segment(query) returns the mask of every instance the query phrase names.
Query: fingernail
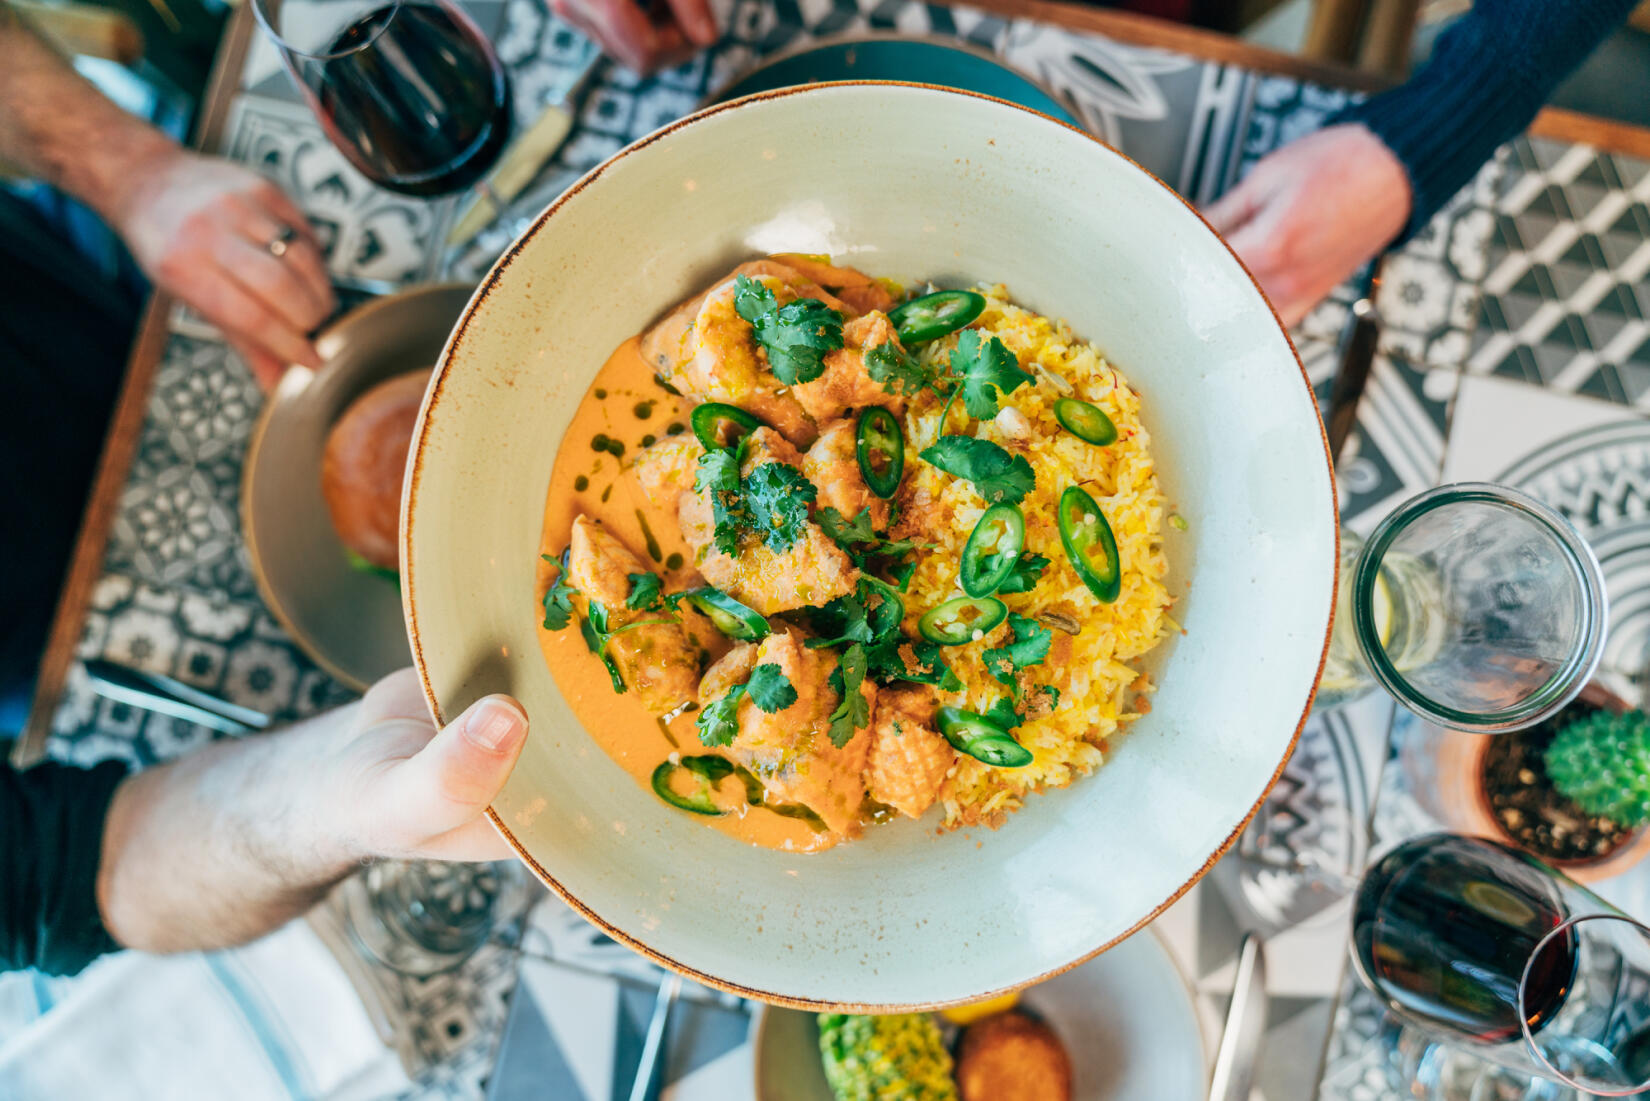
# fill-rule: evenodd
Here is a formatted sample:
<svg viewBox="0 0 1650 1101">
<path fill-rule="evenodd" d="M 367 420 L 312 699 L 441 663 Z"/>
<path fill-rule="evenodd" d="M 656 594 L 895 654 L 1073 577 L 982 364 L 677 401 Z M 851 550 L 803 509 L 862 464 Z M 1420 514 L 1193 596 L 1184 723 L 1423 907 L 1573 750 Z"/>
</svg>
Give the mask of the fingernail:
<svg viewBox="0 0 1650 1101">
<path fill-rule="evenodd" d="M 464 723 L 463 734 L 471 742 L 490 752 L 499 752 L 521 737 L 527 727 L 527 718 L 518 706 L 506 696 L 492 696 L 479 701 L 470 711 Z"/>
</svg>

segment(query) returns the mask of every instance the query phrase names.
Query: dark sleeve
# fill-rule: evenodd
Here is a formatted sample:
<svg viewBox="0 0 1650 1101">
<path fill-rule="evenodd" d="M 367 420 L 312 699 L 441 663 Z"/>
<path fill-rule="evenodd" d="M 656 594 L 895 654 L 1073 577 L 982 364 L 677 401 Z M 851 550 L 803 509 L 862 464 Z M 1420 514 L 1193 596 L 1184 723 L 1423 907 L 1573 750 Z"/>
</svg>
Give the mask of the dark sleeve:
<svg viewBox="0 0 1650 1101">
<path fill-rule="evenodd" d="M 1335 114 L 1325 123 L 1358 122 L 1370 129 L 1395 153 L 1408 172 L 1414 195 L 1413 215 L 1399 241 L 1412 236 L 1491 159 L 1497 147 L 1525 130 L 1557 86 L 1629 15 L 1638 0 L 1476 0 L 1471 9 L 1441 35 L 1429 61 L 1406 83 Z"/>
<path fill-rule="evenodd" d="M 101 954 L 118 947 L 106 931 L 97 904 L 95 889 L 100 860 L 104 822 L 115 789 L 127 772 L 119 762 L 107 762 L 88 770 L 47 763 L 19 773 L 3 762 L 10 745 L 0 741 L 0 971 L 33 967 L 54 975 L 77 972 Z"/>
</svg>

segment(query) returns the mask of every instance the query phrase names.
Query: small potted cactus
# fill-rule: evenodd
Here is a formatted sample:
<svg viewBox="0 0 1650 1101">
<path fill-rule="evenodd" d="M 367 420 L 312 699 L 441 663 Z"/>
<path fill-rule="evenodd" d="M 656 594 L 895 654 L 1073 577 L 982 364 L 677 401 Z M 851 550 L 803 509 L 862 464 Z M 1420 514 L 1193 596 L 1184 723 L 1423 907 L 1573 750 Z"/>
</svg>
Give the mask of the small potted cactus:
<svg viewBox="0 0 1650 1101">
<path fill-rule="evenodd" d="M 1433 737 L 1429 780 L 1436 785 L 1433 809 L 1450 828 L 1513 844 L 1585 883 L 1617 876 L 1650 852 L 1650 719 L 1595 683 L 1553 718 L 1525 730 L 1493 736 L 1439 732 Z"/>
<path fill-rule="evenodd" d="M 1600 710 L 1576 720 L 1559 731 L 1544 756 L 1545 770 L 1554 787 L 1588 813 L 1634 829 L 1650 825 L 1650 717 L 1639 711 L 1616 713 Z"/>
</svg>

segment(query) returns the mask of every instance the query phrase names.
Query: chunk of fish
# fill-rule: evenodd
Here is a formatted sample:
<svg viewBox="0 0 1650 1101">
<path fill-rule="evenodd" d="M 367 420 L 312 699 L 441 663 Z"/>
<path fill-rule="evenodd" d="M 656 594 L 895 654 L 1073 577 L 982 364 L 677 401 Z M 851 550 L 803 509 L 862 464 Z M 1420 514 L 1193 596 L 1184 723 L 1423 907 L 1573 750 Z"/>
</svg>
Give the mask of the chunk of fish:
<svg viewBox="0 0 1650 1101">
<path fill-rule="evenodd" d="M 649 567 L 597 521 L 581 513 L 573 523 L 568 560 L 569 583 L 580 593 L 577 610 L 588 618 L 588 603 L 600 603 L 607 613 L 609 631 L 641 623 L 613 636 L 607 643 L 607 656 L 613 661 L 623 681 L 647 710 L 660 715 L 695 697 L 704 650 L 678 615 L 676 623 L 668 620 L 666 612 L 636 610 L 624 606 L 630 591 L 629 574 L 649 572 Z"/>
<path fill-rule="evenodd" d="M 638 452 L 628 469 L 645 499 L 673 507 L 679 494 L 692 492 L 697 473 L 697 463 L 704 450 L 695 437 L 684 434 L 666 438 Z"/>
<path fill-rule="evenodd" d="M 800 254 L 777 254 L 772 259 L 791 268 L 802 276 L 825 288 L 849 307 L 853 314 L 863 314 L 875 311 L 887 312 L 898 300 L 886 284 L 854 268 L 838 266 L 817 258 Z"/>
<path fill-rule="evenodd" d="M 872 728 L 866 775 L 867 795 L 911 818 L 920 817 L 935 802 L 944 780 L 956 760 L 956 753 L 934 726 L 937 701 L 932 687 L 919 684 L 904 684 L 879 690 Z"/>
<path fill-rule="evenodd" d="M 850 559 L 813 521 L 805 523 L 801 537 L 785 551 L 775 551 L 759 541 L 747 538 L 736 556 L 727 556 L 714 545 L 714 513 L 709 491 L 685 494 L 680 498 L 678 515 L 682 536 L 694 551 L 695 564 L 707 581 L 765 616 L 809 606 L 818 606 L 853 591 L 860 574 Z M 772 461 L 800 468 L 801 456 L 783 437 L 769 428 L 760 428 L 750 433 L 742 473 L 747 476 L 758 466 Z"/>
<path fill-rule="evenodd" d="M 764 276 L 777 279 L 794 289 L 799 297 L 816 297 L 830 306 L 852 313 L 852 307 L 834 296 L 782 257 L 745 262 L 701 293 L 693 296 L 675 308 L 642 336 L 640 343 L 641 354 L 660 375 L 667 378 L 678 370 L 680 364 L 693 355 L 690 337 L 694 323 L 707 298 L 721 287 L 731 285 L 739 275 L 755 278 Z"/>
<path fill-rule="evenodd" d="M 733 687 L 747 682 L 758 658 L 758 643 L 738 641 L 724 655 L 706 669 L 699 684 L 698 695 L 701 708 L 707 707 L 721 698 Z"/>
<path fill-rule="evenodd" d="M 834 507 L 844 518 L 852 520 L 863 508 L 869 508 L 873 529 L 883 531 L 888 523 L 889 502 L 876 496 L 866 484 L 858 463 L 856 449 L 856 426 L 854 420 L 842 419 L 824 425 L 818 438 L 802 459 L 802 471 L 819 490 L 817 508 Z"/>
<path fill-rule="evenodd" d="M 853 313 L 845 303 L 784 264 L 773 261 L 757 261 L 737 268 L 732 276 L 673 313 L 641 339 L 641 352 L 665 381 L 682 394 L 698 401 L 723 401 L 751 412 L 800 446 L 806 446 L 815 436 L 816 429 L 789 387 L 771 372 L 747 321 L 735 309 L 736 276 L 742 274 L 765 283 L 782 305 L 803 297 L 815 298 L 845 314 Z"/>
<path fill-rule="evenodd" d="M 573 522 L 569 547 L 568 563 L 569 583 L 588 600 L 600 602 L 612 613 L 625 611 L 625 603 L 630 591 L 629 573 L 647 573 L 649 568 L 599 521 L 581 513 Z"/>
<path fill-rule="evenodd" d="M 904 412 L 907 400 L 897 385 L 891 393 L 883 384 L 872 379 L 865 364 L 865 352 L 888 342 L 899 346 L 896 330 L 885 314 L 869 313 L 849 321 L 843 328 L 844 347 L 826 354 L 823 361 L 825 370 L 818 378 L 792 388 L 792 393 L 806 414 L 819 424 L 841 417 L 846 411 L 872 405 L 882 406 L 899 415 Z"/>
<path fill-rule="evenodd" d="M 814 811 L 832 832 L 846 836 L 859 832 L 858 814 L 865 795 L 864 774 L 871 741 L 870 729 L 861 729 L 840 749 L 829 738 L 829 720 L 841 697 L 829 684 L 839 658 L 832 648 L 807 649 L 801 632 L 786 628 L 757 643 L 736 648 L 708 670 L 699 690 L 702 706 L 719 700 L 733 684 L 746 682 L 757 664 L 777 665 L 798 694 L 792 706 L 769 715 L 746 697 L 737 707 L 738 734 L 722 754 L 747 769 L 763 783 L 771 803 L 799 803 Z M 875 715 L 876 686 L 867 679 L 861 688 Z"/>
</svg>

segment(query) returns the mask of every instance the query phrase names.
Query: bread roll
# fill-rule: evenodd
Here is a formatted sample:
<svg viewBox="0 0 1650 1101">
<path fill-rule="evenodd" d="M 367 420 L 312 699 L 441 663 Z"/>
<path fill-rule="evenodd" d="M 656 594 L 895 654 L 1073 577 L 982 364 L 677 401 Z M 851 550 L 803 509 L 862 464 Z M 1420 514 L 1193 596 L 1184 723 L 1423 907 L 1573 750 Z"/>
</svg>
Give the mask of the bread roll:
<svg viewBox="0 0 1650 1101">
<path fill-rule="evenodd" d="M 430 374 L 429 368 L 404 373 L 378 384 L 355 399 L 331 429 L 323 455 L 321 487 L 335 530 L 346 547 L 374 566 L 398 570 L 398 521 L 404 472 L 416 419 Z"/>
</svg>

